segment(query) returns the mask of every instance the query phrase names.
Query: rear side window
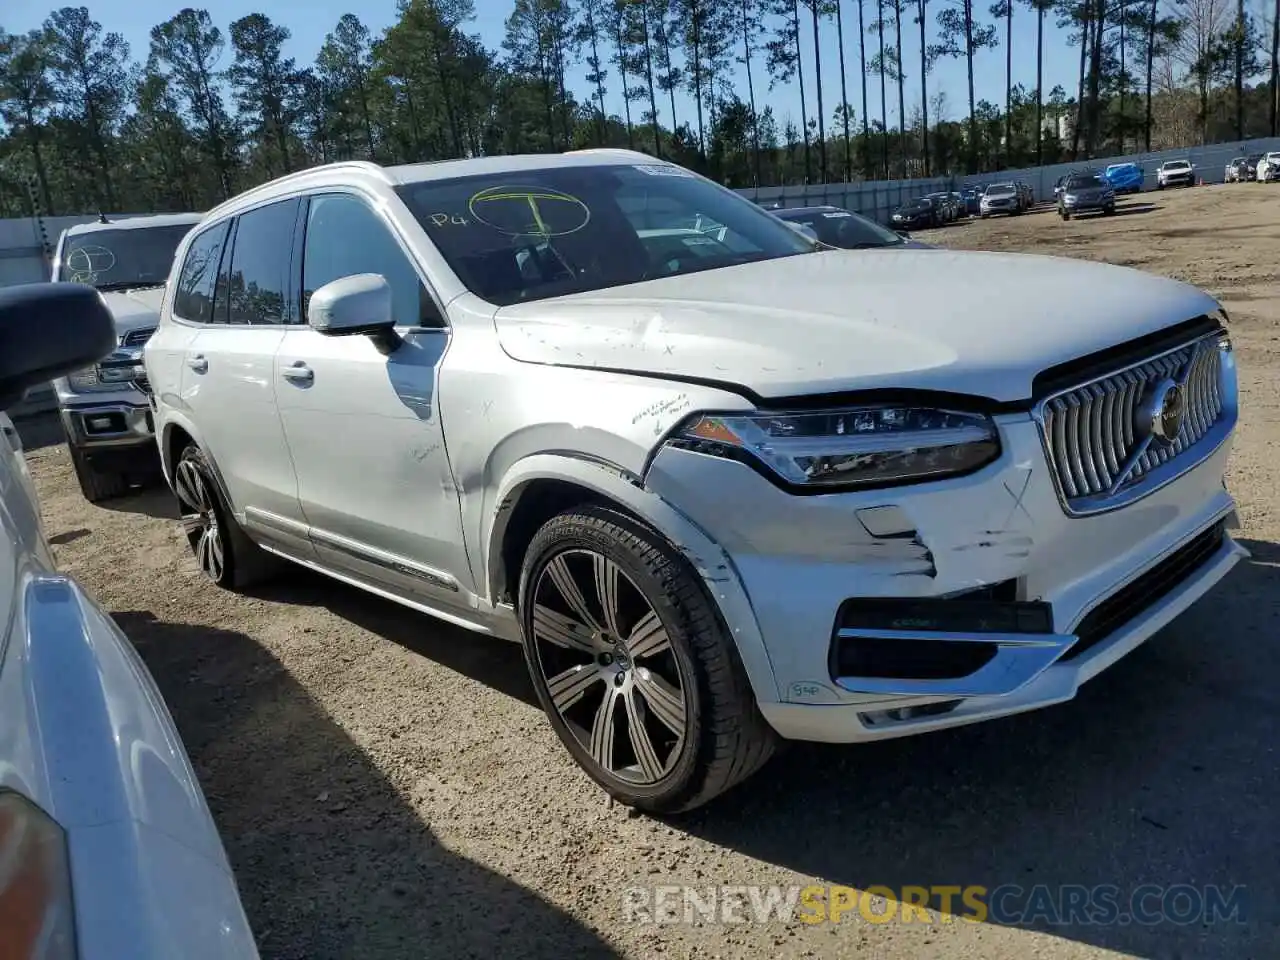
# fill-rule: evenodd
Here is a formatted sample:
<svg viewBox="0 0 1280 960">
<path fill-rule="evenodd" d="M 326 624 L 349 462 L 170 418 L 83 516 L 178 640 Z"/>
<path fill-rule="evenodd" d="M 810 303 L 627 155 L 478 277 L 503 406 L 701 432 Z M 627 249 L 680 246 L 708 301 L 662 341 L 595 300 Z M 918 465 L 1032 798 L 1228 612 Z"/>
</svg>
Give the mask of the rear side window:
<svg viewBox="0 0 1280 960">
<path fill-rule="evenodd" d="M 327 283 L 355 274 L 373 273 L 382 275 L 391 288 L 394 321 L 399 325 L 420 326 L 442 326 L 438 312 L 410 259 L 380 217 L 361 200 L 348 194 L 328 194 L 310 197 L 304 248 L 302 308 L 304 312 L 312 294 Z"/>
<path fill-rule="evenodd" d="M 174 295 L 173 312 L 178 318 L 195 323 L 209 323 L 213 321 L 214 284 L 230 222 L 224 221 L 196 235 L 188 248 Z"/>
<path fill-rule="evenodd" d="M 238 216 L 226 284 L 228 307 L 228 320 L 231 324 L 268 325 L 296 322 L 290 298 L 291 287 L 290 278 L 294 233 L 299 200 L 294 198 L 255 209 Z"/>
</svg>

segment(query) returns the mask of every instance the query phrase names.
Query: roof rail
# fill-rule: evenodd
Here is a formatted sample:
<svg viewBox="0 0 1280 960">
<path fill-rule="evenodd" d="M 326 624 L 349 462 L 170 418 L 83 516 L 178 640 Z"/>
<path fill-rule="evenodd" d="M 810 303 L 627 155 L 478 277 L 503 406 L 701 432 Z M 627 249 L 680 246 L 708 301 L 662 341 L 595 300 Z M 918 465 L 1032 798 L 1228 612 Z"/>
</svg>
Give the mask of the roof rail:
<svg viewBox="0 0 1280 960">
<path fill-rule="evenodd" d="M 346 169 L 361 170 L 379 175 L 387 183 L 395 182 L 386 174 L 383 165 L 367 160 L 350 160 L 320 164 L 286 174 L 236 194 L 206 212 L 206 217 L 217 213 L 230 204 L 283 184 L 323 171 L 334 169 Z"/>
</svg>

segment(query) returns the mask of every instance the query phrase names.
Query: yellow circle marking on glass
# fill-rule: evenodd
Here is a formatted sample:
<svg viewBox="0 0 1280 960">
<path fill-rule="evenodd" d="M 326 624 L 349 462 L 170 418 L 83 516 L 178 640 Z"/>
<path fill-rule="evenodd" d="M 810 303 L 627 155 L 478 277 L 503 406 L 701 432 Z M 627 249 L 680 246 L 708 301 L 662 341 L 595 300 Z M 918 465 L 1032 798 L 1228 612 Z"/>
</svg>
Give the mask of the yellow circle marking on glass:
<svg viewBox="0 0 1280 960">
<path fill-rule="evenodd" d="M 473 195 L 468 202 L 468 209 L 474 219 L 499 232 L 512 236 L 528 236 L 549 238 L 569 235 L 582 229 L 590 222 L 590 209 L 578 198 L 568 194 L 543 188 L 511 186 L 489 187 Z M 493 222 L 480 213 L 476 207 L 490 202 L 513 202 L 527 205 L 531 219 L 526 229 L 514 230 L 508 225 Z M 552 228 L 544 218 L 544 211 L 550 216 L 550 209 L 545 209 L 548 204 L 566 204 L 574 208 L 572 215 L 566 217 L 571 226 Z M 565 214 L 550 217 L 554 221 Z"/>
</svg>

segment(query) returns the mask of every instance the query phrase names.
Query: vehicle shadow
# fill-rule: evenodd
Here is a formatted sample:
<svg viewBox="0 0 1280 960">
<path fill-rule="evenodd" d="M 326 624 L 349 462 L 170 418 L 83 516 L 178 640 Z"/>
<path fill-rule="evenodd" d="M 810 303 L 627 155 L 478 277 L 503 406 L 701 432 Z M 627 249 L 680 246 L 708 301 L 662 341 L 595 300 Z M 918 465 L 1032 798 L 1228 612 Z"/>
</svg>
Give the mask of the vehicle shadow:
<svg viewBox="0 0 1280 960">
<path fill-rule="evenodd" d="M 1010 913 L 985 919 L 1144 957 L 1230 958 L 1276 956 L 1280 938 L 1280 836 L 1274 828 L 1274 801 L 1280 790 L 1275 750 L 1280 701 L 1271 670 L 1258 668 L 1280 656 L 1280 545 L 1244 541 L 1254 556 L 1165 631 L 1080 690 L 1071 703 L 1021 716 L 918 737 L 843 748 L 796 744 L 765 773 L 672 827 L 790 870 L 863 890 L 879 884 L 901 893 L 903 886 L 980 885 L 990 891 L 1009 884 L 1022 889 L 1003 903 Z M 1065 885 L 1115 885 L 1122 911 L 1143 884 L 1220 887 L 1225 898 L 1243 884 L 1246 921 L 1130 923 L 1084 922 L 1069 915 L 1017 916 L 1034 885 L 1045 885 L 1061 911 Z M 929 905 L 941 910 L 947 901 L 935 889 Z M 951 912 L 966 914 L 957 895 Z"/>
<path fill-rule="evenodd" d="M 123 496 L 98 502 L 95 506 L 109 511 L 144 515 L 155 518 L 177 520 L 179 516 L 177 502 L 172 492 L 163 478 L 158 475 L 145 485 L 136 486 Z"/>
<path fill-rule="evenodd" d="M 540 709 L 519 645 L 507 640 L 466 630 L 433 618 L 303 568 L 290 565 L 269 581 L 247 590 L 247 595 L 277 603 L 323 607 L 335 615 L 412 652 L 474 679 L 499 692 Z"/>
<path fill-rule="evenodd" d="M 12 419 L 22 443 L 24 450 L 28 452 L 64 443 L 65 437 L 59 416 L 56 412 L 43 412 Z"/>
<path fill-rule="evenodd" d="M 1149 202 L 1130 202 L 1117 205 L 1114 216 L 1122 216 L 1149 213 L 1159 209 L 1159 205 Z"/>
<path fill-rule="evenodd" d="M 244 633 L 159 621 L 150 612 L 123 612 L 114 616 L 144 658 L 175 718 L 227 850 L 263 958 L 440 957 L 615 957 L 605 941 L 532 892 L 440 845 L 408 800 L 270 653 Z M 300 817 L 299 808 L 308 805 L 313 812 Z"/>
</svg>

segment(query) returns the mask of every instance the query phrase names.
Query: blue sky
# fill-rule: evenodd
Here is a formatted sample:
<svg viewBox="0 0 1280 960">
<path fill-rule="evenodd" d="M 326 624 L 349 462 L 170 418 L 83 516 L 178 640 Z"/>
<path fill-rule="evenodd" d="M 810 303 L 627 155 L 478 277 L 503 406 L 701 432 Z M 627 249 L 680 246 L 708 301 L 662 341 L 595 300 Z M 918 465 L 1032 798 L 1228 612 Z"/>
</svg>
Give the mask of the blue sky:
<svg viewBox="0 0 1280 960">
<path fill-rule="evenodd" d="M 256 2 L 225 1 L 205 5 L 224 32 L 230 22 L 252 12 L 261 12 L 292 30 L 288 53 L 302 64 L 311 64 L 324 38 L 344 12 L 356 12 L 376 35 L 395 20 L 396 0 L 260 0 Z M 108 30 L 123 34 L 136 60 L 146 59 L 151 26 L 168 18 L 187 3 L 170 0 L 85 0 L 93 16 Z M 1065 36 L 1054 28 L 1051 15 L 1046 18 L 1045 90 L 1059 84 L 1073 94 L 1079 51 L 1066 45 Z M 1035 77 L 1035 20 L 1026 7 L 1019 4 L 1014 14 L 1014 82 L 1033 88 Z M 930 76 L 930 98 L 938 89 L 947 93 L 947 119 L 961 119 L 967 112 L 967 82 L 962 59 L 940 62 Z M 1003 104 L 1005 60 L 1002 23 L 1000 48 L 981 52 L 975 63 L 976 98 Z M 476 0 L 477 19 L 467 26 L 468 32 L 478 33 L 492 49 L 500 46 L 512 0 Z M 38 27 L 53 6 L 31 0 L 6 0 L 0 26 L 13 33 Z M 857 69 L 857 0 L 843 0 L 845 13 L 845 41 L 850 103 L 859 114 L 861 97 Z M 789 115 L 799 122 L 799 94 L 795 83 L 768 92 L 761 63 L 756 69 L 757 95 L 773 107 L 780 129 Z M 822 48 L 824 110 L 828 121 L 839 100 L 838 52 L 833 24 L 826 34 Z M 905 1 L 903 11 L 908 118 L 918 103 L 918 28 L 910 22 Z M 806 62 L 806 92 L 811 117 L 816 103 L 812 71 L 811 25 L 801 22 Z M 616 68 L 609 66 L 607 102 L 610 112 L 621 114 L 622 106 Z M 878 117 L 879 90 L 878 77 L 869 78 L 868 95 L 872 118 Z M 896 85 L 890 85 L 887 95 L 890 126 L 897 126 Z M 580 98 L 588 94 L 581 63 L 574 68 L 574 87 Z M 681 121 L 692 118 L 692 107 L 677 100 Z M 868 59 L 875 52 L 877 37 L 868 35 Z M 874 0 L 866 0 L 865 18 L 870 19 Z M 745 79 L 738 84 L 741 97 L 746 98 Z M 941 8 L 942 0 L 935 0 L 929 13 Z M 975 9 L 983 10 L 985 0 L 975 0 Z"/>
</svg>

